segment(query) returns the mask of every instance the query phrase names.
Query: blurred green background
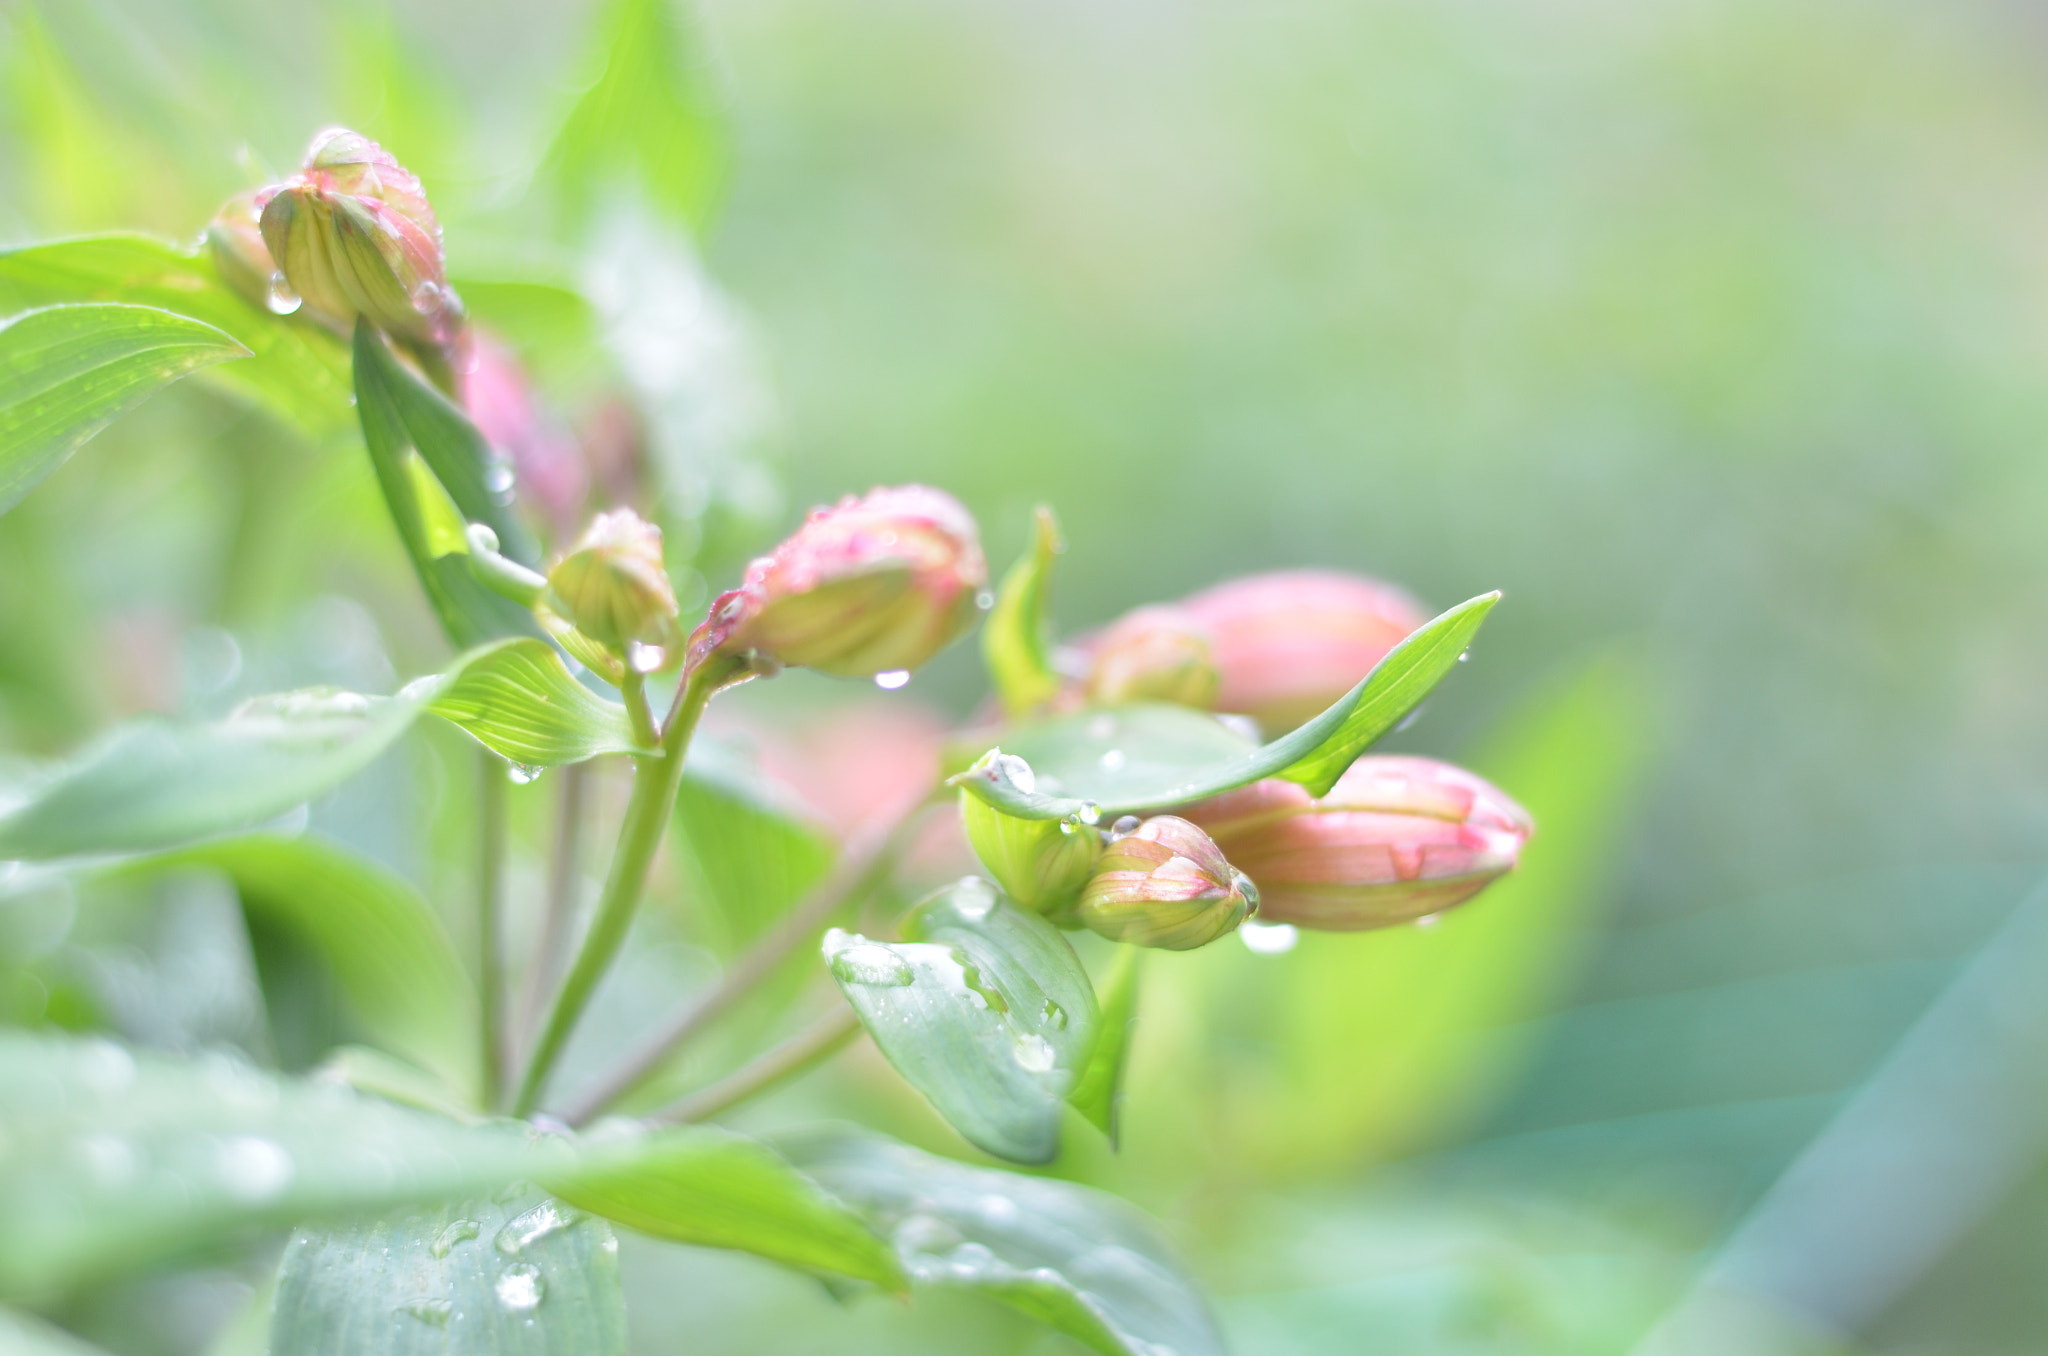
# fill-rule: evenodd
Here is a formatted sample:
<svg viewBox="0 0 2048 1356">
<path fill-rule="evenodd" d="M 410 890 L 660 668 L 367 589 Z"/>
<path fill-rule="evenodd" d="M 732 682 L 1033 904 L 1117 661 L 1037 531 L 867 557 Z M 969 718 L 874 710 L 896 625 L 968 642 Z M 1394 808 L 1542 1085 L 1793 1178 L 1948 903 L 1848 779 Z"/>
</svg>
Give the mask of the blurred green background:
<svg viewBox="0 0 2048 1356">
<path fill-rule="evenodd" d="M 2048 581 L 2048 31 L 2027 6 L 1321 0 L 1258 3 L 712 0 L 695 8 L 471 0 L 393 7 L 241 0 L 0 3 L 0 243 L 119 228 L 194 239 L 223 197 L 291 168 L 315 128 L 341 121 L 379 138 L 427 182 L 473 311 L 513 340 L 570 423 L 628 392 L 672 544 L 716 590 L 813 501 L 913 478 L 951 489 L 977 513 L 998 566 L 1023 546 L 1033 503 L 1055 505 L 1069 538 L 1055 605 L 1070 630 L 1247 570 L 1320 563 L 1394 578 L 1439 607 L 1495 586 L 1508 594 L 1473 655 L 1395 744 L 1469 761 L 1532 806 L 1543 828 L 1521 875 L 1434 929 L 1153 957 L 1121 1153 L 1081 1134 L 1057 1171 L 1124 1191 L 1168 1222 L 1242 1352 L 2036 1351 L 2048 1308 L 2037 1262 L 2048 1239 L 2048 1022 L 2027 984 L 2048 962 L 2030 893 L 2048 860 L 2048 638 L 2037 604 Z M 47 755 L 140 708 L 215 710 L 239 693 L 323 680 L 386 687 L 442 653 L 349 435 L 323 445 L 189 385 L 102 436 L 0 526 L 0 749 Z M 1069 1347 L 968 1299 L 852 1307 L 746 1259 L 629 1242 L 635 1337 L 645 1351 L 1056 1352 Z M 322 826 L 434 886 L 466 869 L 421 826 L 461 819 L 447 751 L 430 736 L 314 812 Z M 230 1269 L 161 1277 L 83 1300 L 69 1320 L 119 1351 L 202 1351 L 250 1279 Z M 750 1115 L 857 1114 L 943 1151 L 972 1155 L 873 1059 L 858 1055 Z M 565 118 L 620 25 L 646 67 L 625 122 Z M 981 693 L 972 646 L 957 647 L 899 699 L 964 715 Z M 832 706 L 844 688 L 796 679 L 745 697 L 756 719 Z M 573 285 L 593 306 L 551 309 L 538 283 Z M 686 870 L 670 881 L 674 920 L 691 917 Z"/>
</svg>

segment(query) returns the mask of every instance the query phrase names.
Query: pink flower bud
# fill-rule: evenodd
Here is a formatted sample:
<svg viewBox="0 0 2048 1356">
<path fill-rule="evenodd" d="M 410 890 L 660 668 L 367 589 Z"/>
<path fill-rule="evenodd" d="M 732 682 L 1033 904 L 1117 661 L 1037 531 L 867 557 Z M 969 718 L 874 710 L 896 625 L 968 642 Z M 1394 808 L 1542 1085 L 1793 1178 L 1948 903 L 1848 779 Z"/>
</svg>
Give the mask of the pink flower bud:
<svg viewBox="0 0 2048 1356">
<path fill-rule="evenodd" d="M 512 351 L 490 334 L 472 328 L 467 363 L 459 375 L 460 400 L 465 412 L 497 453 L 511 462 L 522 499 L 538 509 L 558 533 L 572 528 L 585 502 L 589 478 L 579 446 L 539 403 L 524 369 Z"/>
<path fill-rule="evenodd" d="M 663 647 L 673 641 L 679 607 L 663 565 L 661 531 L 626 508 L 597 516 L 574 549 L 549 572 L 550 606 L 587 638 L 614 651 L 624 651 L 630 644 Z"/>
<path fill-rule="evenodd" d="M 1261 894 L 1206 833 L 1186 819 L 1165 815 L 1148 819 L 1128 833 L 1114 837 L 1101 854 L 1075 908 L 1076 919 L 1095 932 L 1118 941 L 1171 950 L 1195 949 L 1227 934 L 1260 908 Z"/>
<path fill-rule="evenodd" d="M 1174 607 L 1150 606 L 1137 609 L 1119 619 L 1089 645 L 1090 669 L 1086 681 L 1087 698 L 1093 705 L 1157 700 L 1204 709 L 1213 708 L 1219 688 L 1219 673 L 1212 659 L 1208 631 L 1185 611 Z"/>
<path fill-rule="evenodd" d="M 1528 814 L 1505 794 L 1471 772 L 1427 758 L 1371 755 L 1358 760 L 1320 801 L 1293 782 L 1267 779 L 1188 808 L 1187 817 L 1205 828 L 1233 861 L 1260 881 L 1263 919 L 1325 930 L 1364 930 L 1409 922 L 1463 902 L 1514 866 L 1534 827 Z"/>
<path fill-rule="evenodd" d="M 721 597 L 691 645 L 693 656 L 706 646 L 750 650 L 775 663 L 808 667 L 839 676 L 864 676 L 917 668 L 965 630 L 974 617 L 987 576 L 974 520 L 956 500 L 938 491 L 915 485 L 875 490 L 859 500 L 849 496 L 834 508 L 814 510 L 802 527 L 769 555 L 751 563 L 741 588 Z"/>
<path fill-rule="evenodd" d="M 464 318 L 460 302 L 446 280 L 440 228 L 417 179 L 375 143 L 346 129 L 332 129 L 316 136 L 300 173 L 279 187 L 261 211 L 261 229 L 265 244 L 297 294 L 317 312 L 340 317 L 364 316 L 389 334 L 417 342 L 446 345 L 456 337 Z"/>
<path fill-rule="evenodd" d="M 1397 587 L 1360 576 L 1328 571 L 1302 570 L 1261 574 L 1230 581 L 1186 599 L 1181 606 L 1210 636 L 1212 657 L 1221 677 L 1216 709 L 1253 716 L 1271 733 L 1290 728 L 1316 715 L 1355 685 L 1397 644 L 1429 618 L 1416 601 Z"/>
<path fill-rule="evenodd" d="M 273 289 L 279 271 L 261 234 L 259 215 L 276 189 L 261 189 L 240 193 L 224 204 L 206 229 L 205 243 L 224 282 L 254 306 L 284 314 L 299 308 L 288 292 Z"/>
</svg>

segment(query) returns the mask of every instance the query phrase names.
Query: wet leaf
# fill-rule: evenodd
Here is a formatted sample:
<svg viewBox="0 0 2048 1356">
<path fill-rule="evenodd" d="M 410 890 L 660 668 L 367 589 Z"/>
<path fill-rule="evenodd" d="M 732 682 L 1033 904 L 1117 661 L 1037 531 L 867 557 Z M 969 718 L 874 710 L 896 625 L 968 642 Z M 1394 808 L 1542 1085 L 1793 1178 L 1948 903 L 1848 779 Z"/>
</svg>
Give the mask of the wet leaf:
<svg viewBox="0 0 2048 1356">
<path fill-rule="evenodd" d="M 1065 1182 L 967 1166 L 873 1136 L 844 1132 L 823 1132 L 778 1140 L 790 1159 L 841 1198 L 860 1209 L 890 1238 L 914 1284 L 983 1293 L 1111 1356 L 1221 1356 L 1223 1349 L 1201 1293 L 1163 1243 L 1150 1221 L 1115 1196 Z"/>
<path fill-rule="evenodd" d="M 1092 984 L 1071 947 L 1052 925 L 1006 900 L 988 881 L 970 877 L 936 894 L 912 912 L 903 925 L 904 943 L 884 943 L 834 929 L 825 936 L 824 954 L 834 976 L 883 1054 L 966 1139 L 988 1152 L 1018 1162 L 1043 1163 L 1057 1155 L 1063 1106 L 1094 1046 L 1098 1017 Z"/>
<path fill-rule="evenodd" d="M 1138 946 L 1119 946 L 1109 972 L 1097 992 L 1100 1009 L 1099 1033 L 1076 1085 L 1069 1097 L 1070 1103 L 1107 1136 L 1113 1148 L 1118 1144 L 1123 1091 L 1122 1082 L 1136 1021 L 1139 976 L 1144 950 Z"/>
<path fill-rule="evenodd" d="M 444 674 L 421 681 L 417 691 L 426 696 L 426 710 L 452 722 L 498 754 L 517 764 L 540 767 L 578 762 L 606 753 L 634 754 L 652 752 L 635 739 L 625 707 L 590 690 L 572 677 L 558 653 L 541 639 L 517 638 L 478 648 L 456 660 Z"/>
<path fill-rule="evenodd" d="M 247 356 L 248 350 L 228 335 L 205 323 L 148 306 L 93 304 L 53 306 L 20 314 L 0 323 L 0 513 L 4 513 L 95 434 L 167 384 L 206 366 Z"/>
<path fill-rule="evenodd" d="M 1051 700 L 1058 692 L 1061 680 L 1051 664 L 1047 611 L 1047 598 L 1054 559 L 1064 550 L 1051 509 L 1042 506 L 1035 511 L 1033 545 L 1007 570 L 982 631 L 983 656 L 994 689 L 1011 718 L 1026 716 Z"/>
<path fill-rule="evenodd" d="M 830 835 L 794 796 L 771 781 L 737 748 L 701 734 L 692 743 L 679 790 L 674 815 L 679 863 L 695 915 L 694 930 L 708 945 L 730 952 L 778 919 L 824 876 L 836 851 Z"/>
<path fill-rule="evenodd" d="M 0 1350 L 11 1356 L 107 1356 L 100 1347 L 93 1346 L 34 1317 L 5 1308 L 0 1308 Z"/>
<path fill-rule="evenodd" d="M 1314 719 L 1278 740 L 1253 748 L 1212 719 L 1153 705 L 1085 712 L 1023 728 L 1005 736 L 1004 749 L 1030 762 L 1034 775 L 1028 786 L 1010 779 L 999 765 L 957 775 L 952 781 L 1005 813 L 1028 818 L 1062 818 L 1073 813 L 1114 815 L 1183 805 L 1271 776 L 1296 781 L 1321 796 L 1370 744 L 1393 728 L 1457 662 L 1500 595 L 1491 593 L 1469 600 L 1425 624 L 1389 653 L 1356 687 Z"/>
</svg>

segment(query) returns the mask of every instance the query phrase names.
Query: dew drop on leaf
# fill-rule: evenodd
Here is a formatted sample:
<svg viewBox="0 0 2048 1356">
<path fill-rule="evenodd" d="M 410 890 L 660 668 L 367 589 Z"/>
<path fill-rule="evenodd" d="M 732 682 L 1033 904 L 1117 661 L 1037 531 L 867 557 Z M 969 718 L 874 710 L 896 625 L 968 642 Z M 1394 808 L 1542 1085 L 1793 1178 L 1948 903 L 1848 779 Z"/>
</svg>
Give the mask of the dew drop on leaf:
<svg viewBox="0 0 2048 1356">
<path fill-rule="evenodd" d="M 845 947 L 831 956 L 830 966 L 835 976 L 844 983 L 873 987 L 905 987 L 914 983 L 914 975 L 908 963 L 886 946 L 862 941 Z"/>
<path fill-rule="evenodd" d="M 1034 1034 L 1027 1034 L 1017 1038 L 1013 1055 L 1019 1066 L 1029 1073 L 1041 1074 L 1051 1072 L 1056 1062 L 1056 1053 L 1051 1044 L 1042 1037 Z"/>
<path fill-rule="evenodd" d="M 507 769 L 508 778 L 516 785 L 528 785 L 537 780 L 544 771 L 543 767 L 515 762 L 508 762 Z"/>
<path fill-rule="evenodd" d="M 446 1327 L 453 1312 L 453 1301 L 443 1298 L 428 1298 L 410 1302 L 401 1306 L 399 1311 L 421 1322 L 437 1327 Z"/>
<path fill-rule="evenodd" d="M 475 1239 L 479 1236 L 480 1227 L 477 1221 L 465 1218 L 453 1221 L 438 1233 L 429 1246 L 430 1253 L 436 1258 L 443 1258 L 459 1243 Z"/>
<path fill-rule="evenodd" d="M 1044 1021 L 1052 1025 L 1055 1030 L 1064 1030 L 1068 1024 L 1068 1015 L 1062 1007 L 1052 1000 L 1048 999 L 1043 1006 L 1041 1015 Z"/>
<path fill-rule="evenodd" d="M 303 301 L 292 287 L 282 271 L 275 271 L 269 281 L 266 302 L 269 310 L 276 315 L 289 315 L 299 311 Z"/>
<path fill-rule="evenodd" d="M 1298 930 L 1292 925 L 1283 923 L 1275 924 L 1265 924 L 1247 921 L 1239 927 L 1238 934 L 1247 948 L 1258 954 L 1267 955 L 1277 955 L 1292 950 L 1298 940 Z"/>
<path fill-rule="evenodd" d="M 500 1229 L 493 1242 L 501 1253 L 515 1255 L 534 1242 L 575 1223 L 583 1217 L 580 1213 L 552 1199 L 543 1201 L 516 1217 Z"/>
<path fill-rule="evenodd" d="M 541 1303 L 545 1295 L 545 1286 L 538 1268 L 529 1264 L 519 1264 L 508 1268 L 499 1275 L 494 1285 L 494 1291 L 499 1303 L 507 1309 L 517 1312 L 532 1310 Z"/>
<path fill-rule="evenodd" d="M 1078 818 L 1085 824 L 1092 825 L 1099 823 L 1102 813 L 1101 807 L 1092 801 L 1083 801 L 1077 813 Z"/>
</svg>

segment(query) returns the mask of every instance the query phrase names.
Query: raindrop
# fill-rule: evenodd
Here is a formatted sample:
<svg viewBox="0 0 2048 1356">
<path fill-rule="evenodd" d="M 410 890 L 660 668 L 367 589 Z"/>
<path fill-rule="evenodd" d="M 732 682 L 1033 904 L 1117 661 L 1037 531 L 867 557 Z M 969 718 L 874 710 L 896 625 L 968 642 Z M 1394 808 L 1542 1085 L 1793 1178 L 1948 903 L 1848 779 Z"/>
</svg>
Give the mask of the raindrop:
<svg viewBox="0 0 2048 1356">
<path fill-rule="evenodd" d="M 1015 1044 L 1014 1057 L 1019 1066 L 1029 1073 L 1040 1074 L 1051 1072 L 1056 1063 L 1056 1052 L 1051 1044 L 1042 1037 L 1031 1033 L 1018 1038 Z"/>
<path fill-rule="evenodd" d="M 1414 725 L 1420 720 L 1424 707 L 1420 703 L 1407 712 L 1394 727 L 1392 733 L 1398 733 L 1405 731 Z"/>
<path fill-rule="evenodd" d="M 1048 999 L 1043 1006 L 1041 1014 L 1043 1020 L 1049 1023 L 1057 1030 L 1064 1030 L 1068 1024 L 1068 1016 L 1064 1009 L 1054 1001 Z"/>
<path fill-rule="evenodd" d="M 459 1243 L 476 1239 L 480 1233 L 480 1226 L 477 1221 L 465 1218 L 453 1221 L 437 1234 L 430 1244 L 430 1253 L 436 1258 L 443 1258 Z"/>
<path fill-rule="evenodd" d="M 840 982 L 870 987 L 905 987 L 914 983 L 914 974 L 908 963 L 886 946 L 861 940 L 839 950 L 831 956 L 830 967 Z"/>
<path fill-rule="evenodd" d="M 1101 807 L 1093 801 L 1083 801 L 1076 813 L 1081 822 L 1091 826 L 1097 824 L 1100 820 L 1102 813 Z"/>
<path fill-rule="evenodd" d="M 544 768 L 539 766 L 512 762 L 507 763 L 507 776 L 516 785 L 527 785 L 533 783 L 542 775 Z"/>
<path fill-rule="evenodd" d="M 991 1194 L 981 1198 L 980 1207 L 983 1218 L 994 1224 L 1003 1225 L 1014 1223 L 1018 1218 L 1020 1212 L 1016 1202 L 1006 1196 Z"/>
<path fill-rule="evenodd" d="M 1458 662 L 1463 663 L 1469 661 L 1470 655 L 1469 648 L 1459 653 Z"/>
<path fill-rule="evenodd" d="M 446 1327 L 453 1312 L 453 1302 L 444 1298 L 428 1298 L 404 1304 L 399 1311 L 419 1321 L 435 1327 Z"/>
<path fill-rule="evenodd" d="M 875 674 L 873 680 L 876 686 L 884 690 L 894 690 L 902 688 L 910 681 L 911 675 L 908 670 L 892 670 Z"/>
<path fill-rule="evenodd" d="M 302 299 L 291 286 L 282 270 L 273 272 L 269 281 L 266 300 L 268 308 L 274 315 L 289 315 L 301 309 Z"/>
<path fill-rule="evenodd" d="M 636 640 L 627 642 L 627 662 L 635 673 L 645 674 L 659 671 L 668 660 L 664 647 L 646 644 Z"/>
<path fill-rule="evenodd" d="M 1415 926 L 1419 928 L 1430 928 L 1436 926 L 1442 918 L 1442 913 L 1438 912 L 1423 916 L 1415 920 Z"/>
<path fill-rule="evenodd" d="M 507 1255 L 516 1255 L 527 1246 L 548 1235 L 574 1224 L 584 1216 L 552 1199 L 546 1199 L 508 1222 L 496 1235 L 494 1241 L 497 1250 Z"/>
<path fill-rule="evenodd" d="M 934 1254 L 949 1251 L 963 1243 L 962 1235 L 949 1222 L 932 1215 L 919 1213 L 906 1216 L 896 1228 L 894 1237 L 898 1247 L 908 1251 Z"/>
<path fill-rule="evenodd" d="M 494 1291 L 500 1304 L 516 1312 L 531 1310 L 539 1306 L 545 1296 L 545 1287 L 538 1267 L 526 1264 L 511 1266 L 499 1275 L 494 1285 Z"/>
<path fill-rule="evenodd" d="M 216 1159 L 217 1170 L 228 1193 L 241 1200 L 255 1202 L 274 1198 L 284 1190 L 293 1177 L 294 1167 L 291 1157 L 283 1147 L 270 1140 L 255 1136 L 237 1136 L 227 1140 L 219 1149 Z"/>
<path fill-rule="evenodd" d="M 979 876 L 970 876 L 962 879 L 954 888 L 949 901 L 956 912 L 968 921 L 979 922 L 987 918 L 998 902 L 997 892 L 991 883 Z"/>
<path fill-rule="evenodd" d="M 1120 770 L 1126 765 L 1126 755 L 1121 749 L 1112 749 L 1105 752 L 1100 756 L 1099 763 L 1103 771 L 1114 772 Z"/>
<path fill-rule="evenodd" d="M 1297 944 L 1299 933 L 1293 925 L 1283 923 L 1273 924 L 1246 922 L 1238 928 L 1238 934 L 1248 949 L 1260 955 L 1276 955 L 1288 952 Z"/>
<path fill-rule="evenodd" d="M 978 609 L 985 611 L 993 607 L 995 600 L 994 592 L 987 590 L 983 590 L 976 594 L 976 605 Z"/>
<path fill-rule="evenodd" d="M 1036 780 L 1033 770 L 1023 758 L 1002 753 L 999 749 L 994 749 L 987 758 L 987 773 L 992 781 L 1006 782 L 1024 794 L 1030 794 L 1035 790 Z"/>
<path fill-rule="evenodd" d="M 1115 820 L 1111 826 L 1110 831 L 1113 838 L 1119 838 L 1135 832 L 1141 826 L 1141 821 L 1136 815 L 1124 815 Z"/>
<path fill-rule="evenodd" d="M 994 1254 L 984 1245 L 973 1242 L 967 1242 L 954 1249 L 949 1258 L 949 1269 L 957 1276 L 964 1279 L 975 1278 L 988 1272 L 995 1264 Z"/>
<path fill-rule="evenodd" d="M 494 460 L 487 465 L 483 472 L 483 481 L 485 489 L 493 496 L 509 496 L 515 487 L 516 473 L 510 461 Z"/>
</svg>

